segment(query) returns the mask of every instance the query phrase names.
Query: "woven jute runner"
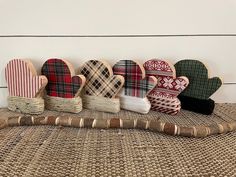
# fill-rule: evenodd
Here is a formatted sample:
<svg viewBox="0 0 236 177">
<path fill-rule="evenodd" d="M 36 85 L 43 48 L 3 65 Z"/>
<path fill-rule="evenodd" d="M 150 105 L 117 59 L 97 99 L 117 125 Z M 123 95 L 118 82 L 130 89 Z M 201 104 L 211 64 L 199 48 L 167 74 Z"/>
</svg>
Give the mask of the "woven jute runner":
<svg viewBox="0 0 236 177">
<path fill-rule="evenodd" d="M 165 122 L 182 127 L 194 127 L 201 126 L 210 127 L 213 125 L 225 125 L 225 123 L 230 123 L 236 120 L 236 104 L 222 104 L 217 105 L 213 115 L 206 116 L 186 111 L 182 111 L 178 116 L 170 116 L 155 112 L 151 112 L 147 115 L 136 114 L 131 112 L 123 111 L 117 114 L 113 114 L 84 110 L 78 114 L 61 113 L 49 111 L 45 111 L 42 115 L 34 117 L 11 112 L 6 109 L 0 109 L 0 118 L 2 125 L 11 119 L 10 124 L 21 125 L 40 125 L 38 126 L 23 126 L 1 127 L 0 134 L 0 176 L 110 176 L 130 176 L 134 177 L 145 176 L 236 176 L 236 134 L 234 131 L 222 134 L 217 134 L 203 138 L 186 137 L 165 135 L 165 132 L 160 133 L 155 131 L 119 128 L 111 129 L 104 127 L 105 123 L 110 126 L 118 126 L 114 123 L 119 119 L 130 120 L 136 120 L 135 128 L 140 128 L 144 129 L 152 126 L 145 123 Z M 64 126 L 72 125 L 75 118 L 80 120 L 77 128 L 65 127 Z M 101 121 L 97 119 L 108 120 L 113 120 L 113 122 Z M 78 127 L 91 127 L 95 128 L 78 128 Z M 52 126 L 55 124 L 60 126 Z M 44 123 L 48 125 L 41 125 Z"/>
<path fill-rule="evenodd" d="M 183 111 L 177 116 L 173 116 L 152 111 L 145 115 L 127 111 L 121 111 L 117 114 L 94 111 L 84 109 L 81 113 L 77 114 L 65 114 L 57 112 L 47 111 L 43 114 L 37 116 L 25 115 L 20 115 L 9 112 L 12 116 L 3 116 L 6 117 L 4 122 L 0 123 L 0 129 L 8 126 L 41 125 L 54 125 L 74 127 L 81 128 L 97 128 L 104 129 L 113 128 L 136 129 L 150 130 L 167 134 L 174 136 L 198 137 L 200 138 L 212 135 L 225 133 L 235 131 L 236 129 L 235 111 L 233 107 L 232 110 L 229 109 L 230 105 L 227 106 L 223 105 L 218 105 L 214 113 L 210 116 L 206 116 L 187 111 Z M 7 111 L 3 112 L 6 113 Z"/>
</svg>

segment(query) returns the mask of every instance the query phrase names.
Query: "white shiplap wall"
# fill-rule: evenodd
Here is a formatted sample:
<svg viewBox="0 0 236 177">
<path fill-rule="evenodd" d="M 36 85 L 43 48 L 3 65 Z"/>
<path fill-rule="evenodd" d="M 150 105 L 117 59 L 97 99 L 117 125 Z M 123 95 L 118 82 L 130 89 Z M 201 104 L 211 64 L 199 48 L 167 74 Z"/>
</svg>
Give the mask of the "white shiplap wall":
<svg viewBox="0 0 236 177">
<path fill-rule="evenodd" d="M 113 64 L 120 59 L 135 59 L 142 62 L 148 59 L 155 57 L 168 59 L 174 63 L 179 60 L 189 58 L 198 59 L 206 63 L 210 71 L 210 76 L 218 75 L 223 78 L 224 84 L 222 87 L 213 97 L 217 102 L 236 102 L 236 73 L 235 69 L 236 63 L 236 0 L 180 0 L 176 1 L 170 0 L 118 0 L 102 0 L 98 1 L 86 0 L 43 0 L 39 1 L 33 0 L 0 0 L 0 87 L 0 106 L 6 106 L 6 101 L 7 91 L 4 76 L 4 68 L 7 62 L 13 58 L 24 58 L 31 59 L 39 71 L 43 63 L 47 58 L 56 57 L 68 59 L 77 68 L 85 61 L 89 59 L 104 59 Z"/>
</svg>

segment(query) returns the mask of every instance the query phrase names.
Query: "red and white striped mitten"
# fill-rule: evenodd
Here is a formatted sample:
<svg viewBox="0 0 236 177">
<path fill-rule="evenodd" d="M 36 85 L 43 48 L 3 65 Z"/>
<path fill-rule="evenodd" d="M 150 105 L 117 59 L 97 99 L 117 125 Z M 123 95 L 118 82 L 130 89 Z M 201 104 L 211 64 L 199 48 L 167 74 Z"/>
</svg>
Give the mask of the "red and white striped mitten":
<svg viewBox="0 0 236 177">
<path fill-rule="evenodd" d="M 32 63 L 28 60 L 15 59 L 10 61 L 9 61 L 5 69 L 5 76 L 8 88 L 9 93 L 8 100 L 8 108 L 13 111 L 16 111 L 24 113 L 35 114 L 39 114 L 43 112 L 44 110 L 44 101 L 42 98 L 42 96 L 44 89 L 48 82 L 46 77 L 37 75 L 36 69 L 34 67 Z"/>
</svg>

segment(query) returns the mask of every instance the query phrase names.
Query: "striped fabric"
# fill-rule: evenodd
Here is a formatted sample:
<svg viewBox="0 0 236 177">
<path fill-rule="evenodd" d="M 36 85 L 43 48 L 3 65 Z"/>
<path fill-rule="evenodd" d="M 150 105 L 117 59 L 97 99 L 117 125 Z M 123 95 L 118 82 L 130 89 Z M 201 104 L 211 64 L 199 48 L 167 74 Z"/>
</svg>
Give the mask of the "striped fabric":
<svg viewBox="0 0 236 177">
<path fill-rule="evenodd" d="M 172 115 L 176 115 L 179 111 L 180 113 L 181 106 L 180 102 L 177 98 L 175 99 L 171 99 L 174 101 L 168 101 L 161 99 L 163 98 L 152 97 L 148 96 L 148 98 L 151 103 L 151 110 L 152 110 L 168 114 Z"/>
<path fill-rule="evenodd" d="M 68 66 L 63 60 L 59 59 L 48 59 L 43 65 L 42 70 L 42 74 L 45 75 L 48 79 L 48 84 L 46 88 L 47 94 L 47 95 L 57 97 L 67 98 L 71 98 L 75 97 L 78 91 L 79 91 L 83 81 L 82 80 L 80 76 L 72 76 L 70 70 Z"/>
<path fill-rule="evenodd" d="M 83 75 L 85 76 L 86 80 L 86 84 L 84 90 L 85 90 L 85 94 L 93 96 L 100 96 L 110 98 L 114 98 L 120 90 L 122 88 L 124 81 L 123 77 L 119 75 L 113 75 L 112 69 L 111 69 L 109 65 L 104 63 L 104 62 L 96 60 L 90 60 L 83 65 L 80 70 Z"/>
<path fill-rule="evenodd" d="M 124 76 L 125 80 L 124 89 L 124 94 L 128 96 L 131 96 L 143 98 L 156 86 L 157 81 L 155 77 L 151 76 L 145 78 L 145 72 L 143 67 L 139 65 L 134 61 L 130 60 L 120 60 L 120 61 L 116 63 L 113 67 L 113 71 L 115 74 L 119 74 L 123 76 Z"/>
<path fill-rule="evenodd" d="M 32 98 L 36 97 L 40 90 L 46 86 L 47 82 L 47 78 L 44 76 L 36 76 L 36 71 L 33 71 L 34 69 L 32 64 L 28 61 L 27 62 L 23 60 L 17 59 L 15 59 L 10 61 L 7 65 L 5 69 L 5 78 L 7 82 L 9 94 L 11 96 L 17 96 L 21 97 Z"/>
<path fill-rule="evenodd" d="M 151 103 L 165 106 L 170 107 L 179 107 L 181 104 L 180 100 L 178 98 L 172 99 L 166 99 L 159 97 L 153 97 L 149 95 L 148 96 L 149 101 L 151 101 Z"/>
</svg>

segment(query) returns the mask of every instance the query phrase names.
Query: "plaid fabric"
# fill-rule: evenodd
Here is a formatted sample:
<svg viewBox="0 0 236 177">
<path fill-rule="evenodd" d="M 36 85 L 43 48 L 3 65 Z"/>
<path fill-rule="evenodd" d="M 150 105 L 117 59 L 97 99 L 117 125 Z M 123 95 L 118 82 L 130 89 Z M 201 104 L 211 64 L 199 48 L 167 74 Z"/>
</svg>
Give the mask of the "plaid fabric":
<svg viewBox="0 0 236 177">
<path fill-rule="evenodd" d="M 125 80 L 124 89 L 124 94 L 128 96 L 131 96 L 143 98 L 146 97 L 147 93 L 152 90 L 155 86 L 157 81 L 156 81 L 155 77 L 151 77 L 143 78 L 143 72 L 140 67 L 137 63 L 131 60 L 120 60 L 120 61 L 116 63 L 113 67 L 113 71 L 115 74 L 119 74 L 123 76 L 124 76 Z"/>
<path fill-rule="evenodd" d="M 135 61 L 129 60 L 120 60 L 120 61 L 116 63 L 113 67 L 113 71 L 115 75 L 116 74 L 122 75 L 126 78 L 127 76 L 127 79 L 132 80 L 142 80 L 143 78 L 143 72 L 140 67 Z"/>
<path fill-rule="evenodd" d="M 48 79 L 48 84 L 46 88 L 47 94 L 47 95 L 56 97 L 69 98 L 73 98 L 80 88 L 82 81 L 80 77 L 76 76 L 71 77 L 71 75 L 70 71 L 68 67 L 64 61 L 60 59 L 48 59 L 44 64 L 42 68 L 42 74 L 46 76 Z"/>
<path fill-rule="evenodd" d="M 180 61 L 175 64 L 176 72 L 177 76 L 185 75 L 189 80 L 189 85 L 186 90 L 181 93 L 181 95 L 186 96 L 192 97 L 200 99 L 207 99 L 218 89 L 219 89 L 223 82 L 219 79 L 221 78 L 216 77 L 209 79 L 208 78 L 208 71 L 204 64 L 199 61 L 195 60 L 183 60 L 181 61 Z"/>
<path fill-rule="evenodd" d="M 121 76 L 112 75 L 114 74 L 109 71 L 113 71 L 109 68 L 103 62 L 96 60 L 91 60 L 87 62 L 86 62 L 82 68 L 81 69 L 81 74 L 83 74 L 86 78 L 86 84 L 84 90 L 85 90 L 85 94 L 95 96 L 101 96 L 109 98 L 111 98 L 115 97 L 122 87 L 123 85 L 123 78 L 121 78 Z"/>
</svg>

